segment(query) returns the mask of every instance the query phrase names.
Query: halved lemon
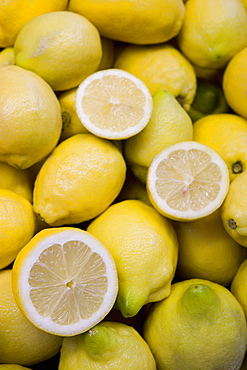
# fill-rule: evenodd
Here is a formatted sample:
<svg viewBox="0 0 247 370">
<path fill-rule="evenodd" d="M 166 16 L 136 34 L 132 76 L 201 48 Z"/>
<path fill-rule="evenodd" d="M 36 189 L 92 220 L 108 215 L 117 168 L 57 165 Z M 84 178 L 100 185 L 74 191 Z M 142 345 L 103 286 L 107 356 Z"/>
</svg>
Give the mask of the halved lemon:
<svg viewBox="0 0 247 370">
<path fill-rule="evenodd" d="M 229 172 L 226 164 L 218 153 L 206 145 L 193 141 L 183 141 L 170 146 L 159 153 L 154 158 L 148 170 L 147 181 L 147 190 L 149 198 L 154 207 L 162 214 L 171 219 L 183 221 L 189 221 L 204 217 L 210 214 L 220 207 L 225 198 L 229 188 Z"/>
<path fill-rule="evenodd" d="M 117 273 L 114 260 L 98 239 L 86 231 L 72 227 L 62 227 L 44 229 L 37 233 L 18 255 L 13 266 L 13 291 L 17 304 L 27 319 L 37 327 L 49 333 L 62 336 L 71 336 L 84 332 L 102 320 L 114 305 L 118 289 Z"/>
<path fill-rule="evenodd" d="M 88 77 L 78 86 L 76 94 L 76 109 L 78 117 L 86 128 L 92 133 L 106 139 L 126 139 L 140 132 L 147 124 L 151 116 L 153 105 L 151 93 L 145 83 L 141 80 L 128 72 L 115 68 L 95 72 Z"/>
</svg>

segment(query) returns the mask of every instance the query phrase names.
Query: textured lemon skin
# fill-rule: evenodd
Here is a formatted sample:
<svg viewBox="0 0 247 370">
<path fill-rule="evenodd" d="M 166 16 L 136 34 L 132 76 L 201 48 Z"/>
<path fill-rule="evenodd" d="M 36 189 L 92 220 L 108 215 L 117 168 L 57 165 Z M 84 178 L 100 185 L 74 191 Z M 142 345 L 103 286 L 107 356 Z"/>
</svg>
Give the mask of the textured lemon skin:
<svg viewBox="0 0 247 370">
<path fill-rule="evenodd" d="M 247 247 L 247 219 L 246 210 L 247 204 L 246 189 L 247 171 L 244 171 L 235 179 L 231 182 L 228 193 L 223 203 L 222 207 L 221 216 L 224 226 L 226 230 L 233 239 L 242 246 Z"/>
<path fill-rule="evenodd" d="M 149 345 L 154 355 L 158 368 L 164 370 L 175 370 L 185 368 L 192 370 L 239 369 L 244 358 L 247 344 L 247 332 L 246 321 L 243 309 L 240 304 L 229 290 L 221 285 L 202 279 L 190 279 L 173 284 L 170 296 L 160 302 L 155 303 L 149 313 L 144 324 L 144 338 Z"/>
<path fill-rule="evenodd" d="M 149 347 L 139 333 L 132 326 L 117 322 L 103 321 L 84 334 L 71 338 L 64 338 L 61 350 L 61 355 L 59 363 L 59 370 L 77 369 L 84 368 L 99 370 L 116 369 L 123 370 L 127 369 L 132 370 L 156 370 L 156 363 Z"/>
<path fill-rule="evenodd" d="M 148 87 L 152 95 L 157 91 L 162 89 L 170 91 L 175 96 L 187 112 L 195 96 L 197 83 L 195 71 L 191 63 L 179 50 L 168 43 L 163 43 L 158 45 L 127 45 L 120 51 L 115 60 L 114 67 L 128 71 L 142 80 Z"/>
<path fill-rule="evenodd" d="M 219 113 L 206 116 L 196 121 L 193 125 L 193 140 L 209 146 L 217 152 L 223 159 L 227 165 L 230 177 L 230 181 L 232 181 L 242 173 L 247 167 L 247 120 L 235 114 L 225 113 Z"/>
<path fill-rule="evenodd" d="M 226 232 L 221 219 L 221 208 L 205 218 L 189 222 L 176 222 L 175 227 L 179 243 L 179 251 L 177 273 L 180 279 L 200 278 L 209 280 L 224 286 L 229 286 L 243 260 L 247 257 L 247 249 L 241 246 Z"/>
<path fill-rule="evenodd" d="M 126 165 L 122 155 L 116 147 L 110 141 L 99 138 L 91 134 L 77 134 L 60 143 L 44 163 L 36 179 L 33 196 L 33 203 L 34 211 L 51 226 L 57 226 L 68 224 L 78 223 L 90 220 L 98 215 L 102 212 L 112 203 L 119 193 L 125 180 L 126 172 Z"/>
<path fill-rule="evenodd" d="M 0 68 L 0 77 L 1 81 L 0 92 L 0 109 L 1 113 L 0 128 L 0 161 L 6 162 L 15 167 L 25 169 L 31 166 L 42 159 L 52 151 L 57 144 L 61 133 L 62 123 L 60 106 L 57 98 L 54 92 L 48 84 L 40 77 L 34 73 L 17 66 L 13 65 Z"/>
<path fill-rule="evenodd" d="M 119 278 L 119 291 L 116 303 L 121 312 L 124 317 L 131 317 L 136 315 L 144 304 L 151 302 L 160 300 L 169 295 L 171 283 L 175 272 L 177 261 L 178 247 L 177 238 L 171 222 L 162 216 L 151 206 L 139 200 L 132 199 L 123 201 L 112 205 L 89 224 L 88 230 L 102 242 L 111 253 L 115 261 Z"/>
<path fill-rule="evenodd" d="M 62 91 L 70 89 L 77 86 L 88 76 L 96 71 L 101 61 L 102 53 L 101 39 L 98 31 L 94 25 L 86 18 L 78 14 L 67 11 L 55 11 L 36 17 L 28 22 L 19 32 L 14 44 L 15 60 L 15 64 L 21 67 L 32 71 L 41 77 L 56 91 Z"/>
<path fill-rule="evenodd" d="M 188 114 L 181 106 L 171 92 L 163 90 L 158 90 L 153 96 L 153 108 L 151 117 L 146 127 L 138 134 L 124 141 L 124 155 L 127 162 L 132 168 L 133 171 L 137 176 L 142 170 L 143 174 L 140 179 L 145 184 L 148 168 L 156 154 L 165 148 L 180 141 L 192 140 L 193 134 L 193 127 L 192 122 Z"/>
<path fill-rule="evenodd" d="M 224 72 L 223 77 L 222 85 L 225 96 L 227 101 L 229 105 L 233 110 L 237 114 L 247 119 L 246 96 L 247 91 L 246 88 L 247 83 L 246 72 L 247 48 L 244 48 L 236 54 L 234 56 L 230 61 L 227 66 Z"/>
<path fill-rule="evenodd" d="M 242 49 L 247 46 L 247 14 L 241 1 L 235 0 L 210 0 L 206 2 L 202 2 L 199 0 L 192 0 L 185 3 L 185 14 L 183 23 L 177 40 L 179 48 L 186 57 L 195 65 L 199 67 L 211 69 L 220 69 L 224 68 L 230 59 L 238 52 Z"/>
<path fill-rule="evenodd" d="M 164 42 L 171 39 L 177 35 L 181 27 L 184 15 L 184 5 L 182 0 L 155 0 L 150 0 L 143 2 L 136 0 L 132 1 L 128 0 L 121 1 L 111 0 L 106 2 L 99 0 L 85 0 L 81 1 L 75 0 L 69 1 L 69 10 L 81 14 L 90 20 L 97 28 L 102 36 L 115 40 L 136 44 L 154 44 Z"/>
<path fill-rule="evenodd" d="M 31 203 L 21 195 L 17 194 L 10 190 L 4 189 L 0 189 L 0 270 L 11 264 L 15 259 L 18 253 L 33 236 L 36 231 L 37 221 L 36 216 L 33 210 Z"/>
<path fill-rule="evenodd" d="M 0 47 L 4 47 L 13 46 L 15 40 L 18 33 L 24 25 L 26 23 L 33 18 L 41 14 L 47 13 L 53 11 L 65 10 L 68 0 L 43 0 L 42 2 L 38 0 L 31 1 L 27 0 L 6 0 L 0 3 L 0 16 L 1 20 L 0 31 Z"/>
<path fill-rule="evenodd" d="M 0 303 L 1 310 L 0 325 L 0 362 L 2 363 L 17 364 L 25 366 L 30 366 L 49 359 L 57 354 L 61 348 L 62 338 L 48 334 L 36 328 L 24 317 L 17 304 L 13 295 L 12 288 L 12 270 L 8 269 L 0 271 L 0 284 L 1 288 Z"/>
</svg>

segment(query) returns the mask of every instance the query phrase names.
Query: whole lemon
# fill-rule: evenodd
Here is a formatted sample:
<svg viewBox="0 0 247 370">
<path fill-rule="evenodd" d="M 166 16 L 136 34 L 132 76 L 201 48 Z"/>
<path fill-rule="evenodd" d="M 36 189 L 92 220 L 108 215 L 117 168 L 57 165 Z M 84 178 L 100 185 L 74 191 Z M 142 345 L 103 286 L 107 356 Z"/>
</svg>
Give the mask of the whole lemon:
<svg viewBox="0 0 247 370">
<path fill-rule="evenodd" d="M 5 0 L 0 3 L 0 17 L 1 21 L 0 26 L 0 47 L 14 46 L 13 45 L 16 37 L 18 33 L 24 25 L 26 23 L 31 19 L 41 14 L 42 14 L 54 11 L 64 10 L 67 6 L 68 0 L 49 0 L 44 1 L 36 0 Z"/>
<path fill-rule="evenodd" d="M 179 249 L 177 273 L 180 279 L 199 278 L 209 280 L 222 285 L 227 286 L 231 283 L 240 265 L 247 256 L 247 250 L 236 242 L 226 231 L 221 220 L 221 210 L 220 208 L 205 218 L 189 222 L 176 222 L 175 227 L 179 244 Z"/>
<path fill-rule="evenodd" d="M 246 321 L 243 309 L 240 304 L 229 290 L 221 285 L 202 279 L 191 279 L 182 281 L 173 284 L 169 297 L 153 305 L 147 316 L 144 326 L 143 334 L 153 353 L 157 364 L 157 368 L 161 370 L 176 370 L 181 369 L 200 370 L 239 369 L 244 358 L 247 345 L 247 330 Z"/>
<path fill-rule="evenodd" d="M 216 151 L 223 159 L 226 163 L 228 168 L 231 181 L 244 171 L 247 169 L 247 120 L 235 114 L 229 113 L 219 113 L 205 116 L 197 120 L 193 125 L 193 140 L 200 143 L 207 145 Z"/>
<path fill-rule="evenodd" d="M 109 207 L 89 224 L 87 230 L 99 239 L 111 253 L 115 261 L 119 279 L 119 289 L 116 304 L 124 317 L 134 317 L 145 304 L 163 299 L 170 294 L 171 282 L 174 276 L 177 264 L 178 246 L 176 234 L 170 221 L 162 216 L 151 206 L 139 200 L 131 199 L 113 204 Z"/>
<path fill-rule="evenodd" d="M 62 337 L 52 335 L 36 328 L 26 319 L 18 307 L 14 298 L 12 290 L 12 269 L 7 269 L 0 271 L 0 285 L 1 289 L 0 300 L 1 313 L 0 318 L 0 363 L 18 364 L 25 366 L 31 366 L 33 365 L 49 359 L 59 353 L 62 342 Z"/>
<path fill-rule="evenodd" d="M 159 90 L 168 90 L 173 94 L 185 110 L 189 110 L 191 104 L 195 96 L 197 84 L 196 74 L 192 65 L 189 61 L 179 50 L 169 43 L 163 43 L 158 45 L 126 45 L 117 55 L 114 65 L 115 68 L 119 68 L 131 73 L 141 79 L 148 87 L 152 95 Z"/>
<path fill-rule="evenodd" d="M 13 192 L 13 191 L 5 189 L 0 189 L 0 269 L 5 268 L 13 262 L 19 252 L 32 237 L 36 231 L 36 216 L 29 201 L 22 196 Z"/>
<path fill-rule="evenodd" d="M 177 40 L 179 48 L 182 52 L 194 65 L 205 68 L 214 69 L 220 69 L 224 68 L 230 59 L 238 52 L 247 46 L 247 13 L 241 1 L 237 0 L 207 0 L 206 2 L 199 0 L 191 0 L 186 2 L 185 7 L 185 14 L 183 23 L 179 34 Z"/>
<path fill-rule="evenodd" d="M 24 25 L 18 34 L 14 44 L 15 60 L 15 64 L 23 68 L 33 71 L 44 79 L 53 89 L 57 91 L 70 89 L 78 85 L 88 76 L 96 71 L 101 61 L 102 53 L 101 39 L 98 31 L 94 25 L 86 18 L 78 14 L 67 11 L 55 11 L 35 17 Z"/>
<path fill-rule="evenodd" d="M 222 85 L 226 100 L 235 113 L 247 119 L 246 97 L 247 91 L 246 87 L 247 83 L 247 69 L 246 65 L 247 59 L 247 47 L 246 47 L 233 56 L 233 57 L 227 65 L 223 75 L 223 80 Z"/>
<path fill-rule="evenodd" d="M 0 91 L 0 110 L 1 114 L 0 127 L 0 161 L 6 162 L 15 167 L 23 169 L 30 167 L 35 163 L 41 160 L 55 148 L 61 134 L 62 125 L 61 110 L 58 100 L 54 92 L 48 84 L 38 75 L 15 65 L 0 67 L 0 78 L 1 82 Z"/>
<path fill-rule="evenodd" d="M 247 171 L 245 170 L 235 179 L 231 183 L 226 197 L 222 205 L 221 217 L 222 217 L 224 227 L 229 234 L 236 242 L 245 247 L 247 247 L 247 216 L 246 212 L 247 202 L 246 186 L 247 176 Z"/>
<path fill-rule="evenodd" d="M 83 368 L 93 370 L 127 370 L 156 370 L 156 365 L 155 360 L 149 347 L 142 337 L 133 327 L 123 323 L 106 321 L 102 321 L 87 332 L 70 338 L 64 338 L 62 345 L 59 363 L 59 370 L 79 370 Z"/>
<path fill-rule="evenodd" d="M 66 224 L 80 223 L 92 219 L 101 213 L 112 203 L 119 193 L 125 180 L 126 172 L 126 165 L 122 155 L 115 145 L 109 141 L 95 136 L 92 134 L 77 134 L 65 140 L 58 145 L 47 159 L 41 168 L 37 176 L 34 187 L 33 200 L 34 211 L 48 224 L 54 226 L 58 226 Z"/>
<path fill-rule="evenodd" d="M 68 10 L 81 14 L 91 21 L 97 28 L 102 36 L 111 39 L 136 44 L 154 44 L 164 42 L 176 36 L 180 30 L 184 15 L 184 5 L 182 0 L 146 0 L 144 3 L 137 0 L 125 0 L 120 2 L 117 0 L 110 0 L 106 1 L 98 0 L 70 0 Z"/>
</svg>

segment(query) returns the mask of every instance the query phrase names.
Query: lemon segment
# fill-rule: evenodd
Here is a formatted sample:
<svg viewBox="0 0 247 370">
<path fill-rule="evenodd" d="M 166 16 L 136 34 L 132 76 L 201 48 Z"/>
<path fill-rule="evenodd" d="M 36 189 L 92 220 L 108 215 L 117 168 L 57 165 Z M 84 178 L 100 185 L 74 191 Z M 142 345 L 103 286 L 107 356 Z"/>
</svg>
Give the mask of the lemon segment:
<svg viewBox="0 0 247 370">
<path fill-rule="evenodd" d="M 112 307 L 116 298 L 118 283 L 115 264 L 110 254 L 99 241 L 88 232 L 74 228 L 56 228 L 40 230 L 17 257 L 13 267 L 13 291 L 17 302 L 26 317 L 37 327 L 49 333 L 62 336 L 72 336 L 85 331 L 102 320 Z"/>
<path fill-rule="evenodd" d="M 141 131 L 147 124 L 151 116 L 153 105 L 151 93 L 145 84 L 140 79 L 129 73 L 119 69 L 115 68 L 98 71 L 88 77 L 80 84 L 76 93 L 76 110 L 79 117 L 84 126 L 92 133 L 98 136 L 108 139 L 125 139 L 134 135 Z"/>
<path fill-rule="evenodd" d="M 173 145 L 160 152 L 153 160 L 148 170 L 147 181 L 147 189 L 150 200 L 156 209 L 164 215 L 175 220 L 191 220 L 207 216 L 221 206 L 226 196 L 229 186 L 229 174 L 226 164 L 220 156 L 212 149 L 204 145 L 191 141 L 185 141 Z"/>
</svg>

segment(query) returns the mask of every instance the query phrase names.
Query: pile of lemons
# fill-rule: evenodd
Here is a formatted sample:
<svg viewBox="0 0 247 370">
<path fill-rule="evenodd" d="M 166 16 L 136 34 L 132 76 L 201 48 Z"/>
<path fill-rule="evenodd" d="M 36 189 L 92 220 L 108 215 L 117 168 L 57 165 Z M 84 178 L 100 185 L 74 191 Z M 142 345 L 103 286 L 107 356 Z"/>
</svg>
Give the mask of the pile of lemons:
<svg viewBox="0 0 247 370">
<path fill-rule="evenodd" d="M 54 0 L 50 1 L 6 0 L 0 3 L 0 370 L 38 370 L 48 366 L 55 370 L 117 370 L 243 370 L 247 368 L 247 78 L 247 0 L 123 0 Z"/>
</svg>

